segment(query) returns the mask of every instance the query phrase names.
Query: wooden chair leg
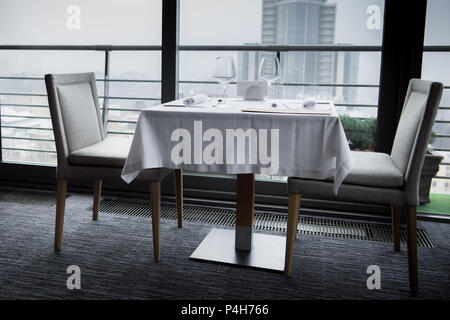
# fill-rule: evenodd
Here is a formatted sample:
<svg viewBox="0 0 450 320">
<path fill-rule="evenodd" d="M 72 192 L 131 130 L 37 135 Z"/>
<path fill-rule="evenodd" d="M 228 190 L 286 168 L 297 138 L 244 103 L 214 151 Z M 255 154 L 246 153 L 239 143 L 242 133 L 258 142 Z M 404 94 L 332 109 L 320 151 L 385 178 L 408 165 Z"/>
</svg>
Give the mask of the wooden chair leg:
<svg viewBox="0 0 450 320">
<path fill-rule="evenodd" d="M 407 211 L 407 220 L 408 242 L 408 259 L 409 269 L 410 289 L 412 293 L 416 295 L 418 291 L 418 272 L 417 249 L 417 221 L 416 206 L 408 206 Z"/>
<path fill-rule="evenodd" d="M 289 194 L 288 216 L 287 229 L 286 240 L 285 263 L 285 268 L 284 272 L 286 276 L 291 276 L 292 268 L 293 252 L 294 246 L 297 230 L 299 209 L 300 203 L 300 194 Z"/>
<path fill-rule="evenodd" d="M 161 200 L 160 193 L 160 182 L 151 182 L 151 190 L 152 212 L 152 223 L 153 237 L 154 253 L 154 257 L 155 261 L 160 261 L 160 209 L 161 205 L 160 200 Z"/>
<path fill-rule="evenodd" d="M 93 209 L 93 219 L 95 222 L 98 218 L 99 209 L 99 205 L 100 201 L 102 184 L 102 180 L 95 180 L 94 183 L 94 190 Z"/>
<path fill-rule="evenodd" d="M 397 206 L 393 205 L 391 206 L 392 222 L 392 232 L 393 236 L 394 250 L 398 252 L 399 250 L 400 252 L 400 226 L 401 206 Z"/>
<path fill-rule="evenodd" d="M 180 228 L 182 227 L 183 217 L 183 179 L 182 170 L 180 169 L 176 169 L 175 168 L 174 173 L 175 192 L 176 198 L 177 218 L 178 222 L 178 227 Z"/>
<path fill-rule="evenodd" d="M 299 229 L 298 224 L 299 226 L 299 208 L 297 208 L 297 212 L 295 226 L 295 240 L 297 240 L 298 236 L 297 230 Z M 299 205 L 300 203 L 300 198 L 299 200 Z"/>
<path fill-rule="evenodd" d="M 67 188 L 67 180 L 61 179 L 57 179 L 57 190 L 56 213 L 55 231 L 54 248 L 55 251 L 59 251 L 61 248 L 62 237 L 64 218 L 65 205 Z"/>
</svg>

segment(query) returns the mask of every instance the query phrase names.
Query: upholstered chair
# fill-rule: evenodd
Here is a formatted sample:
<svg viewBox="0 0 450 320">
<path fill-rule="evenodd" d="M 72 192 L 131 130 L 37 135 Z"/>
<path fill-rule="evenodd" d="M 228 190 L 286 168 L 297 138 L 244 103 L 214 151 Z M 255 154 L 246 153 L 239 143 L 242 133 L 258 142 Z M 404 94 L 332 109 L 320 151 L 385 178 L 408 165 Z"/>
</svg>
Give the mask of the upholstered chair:
<svg viewBox="0 0 450 320">
<path fill-rule="evenodd" d="M 93 220 L 97 220 L 99 208 L 102 180 L 121 180 L 121 172 L 126 160 L 132 140 L 115 137 L 108 137 L 104 131 L 100 110 L 94 73 L 80 73 L 78 74 L 46 74 L 45 79 L 57 153 L 57 167 L 56 171 L 57 185 L 57 200 L 54 249 L 61 250 L 66 193 L 68 180 L 89 180 L 94 182 Z M 136 179 L 150 182 L 151 186 L 153 240 L 155 261 L 160 259 L 159 243 L 160 215 L 160 183 L 165 176 L 171 172 L 167 168 L 143 170 Z M 179 170 L 175 175 L 177 195 L 178 224 L 181 228 L 182 214 L 182 194 L 181 175 Z"/>
<path fill-rule="evenodd" d="M 406 212 L 407 217 L 409 275 L 411 292 L 416 294 L 418 289 L 418 281 L 416 208 L 419 202 L 418 191 L 419 180 L 426 150 L 442 93 L 443 87 L 441 83 L 412 79 L 409 84 L 392 149 L 391 154 L 372 152 L 352 152 L 354 159 L 354 166 L 339 188 L 337 195 L 333 191 L 333 179 L 323 180 L 315 180 L 292 177 L 288 179 L 289 202 L 285 268 L 285 273 L 288 277 L 291 273 L 293 249 L 297 230 L 300 201 L 300 195 L 311 196 L 327 199 L 336 199 L 361 203 L 390 205 L 392 214 L 393 243 L 395 251 L 400 251 L 400 216 L 402 212 Z"/>
</svg>

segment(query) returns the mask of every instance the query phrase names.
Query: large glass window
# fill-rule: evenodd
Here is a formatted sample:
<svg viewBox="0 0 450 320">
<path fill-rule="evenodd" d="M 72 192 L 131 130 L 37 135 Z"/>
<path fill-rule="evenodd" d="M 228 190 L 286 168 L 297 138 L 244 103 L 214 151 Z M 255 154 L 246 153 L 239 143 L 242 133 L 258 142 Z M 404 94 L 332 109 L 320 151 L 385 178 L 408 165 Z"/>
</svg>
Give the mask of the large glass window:
<svg viewBox="0 0 450 320">
<path fill-rule="evenodd" d="M 220 55 L 231 55 L 237 64 L 238 80 L 256 79 L 259 61 L 262 56 L 276 52 L 245 50 L 246 46 L 257 45 L 324 46 L 375 46 L 365 51 L 329 49 L 310 51 L 299 49 L 279 52 L 282 73 L 274 91 L 279 98 L 332 99 L 342 117 L 352 148 L 373 150 L 373 144 L 360 145 L 361 135 L 368 132 L 373 139 L 374 130 L 360 130 L 375 123 L 380 63 L 380 51 L 384 5 L 384 0 L 296 0 L 292 1 L 270 0 L 181 0 L 180 5 L 180 44 L 207 46 L 221 45 L 242 46 L 236 50 L 222 51 L 207 49 L 180 52 L 180 97 L 204 91 L 212 96 L 219 94 L 220 88 L 211 77 L 215 58 Z M 3 0 L 0 15 L 0 44 L 49 45 L 161 45 L 161 0 L 87 0 L 65 1 L 39 0 Z M 54 149 L 42 75 L 51 72 L 56 73 L 94 71 L 98 79 L 99 95 L 104 94 L 105 51 L 19 51 L 1 50 L 0 55 L 0 71 L 3 136 L 3 161 L 28 161 L 54 164 Z M 160 102 L 160 90 L 161 54 L 159 50 L 150 51 L 110 51 L 109 104 L 110 109 L 108 130 L 112 134 L 131 137 L 140 110 Z M 237 94 L 233 83 L 228 92 L 232 96 Z"/>
<path fill-rule="evenodd" d="M 111 53 L 110 61 L 111 65 L 109 87 L 109 117 L 108 130 L 109 134 L 128 138 L 132 138 L 140 111 L 144 108 L 152 106 L 160 103 L 161 95 L 161 55 L 160 51 L 145 51 L 139 52 L 120 51 Z"/>
<path fill-rule="evenodd" d="M 162 0 L 77 0 L 73 1 L 35 0 L 2 0 L 0 12 L 0 45 L 128 45 L 132 46 L 147 45 L 161 46 L 161 12 Z M 0 50 L 0 95 L 2 134 L 2 161 L 35 163 L 55 165 L 56 155 L 43 75 L 48 73 L 96 72 L 98 90 L 101 105 L 103 105 L 106 51 L 84 50 Z M 109 115 L 108 131 L 112 134 L 130 138 L 133 132 L 139 111 L 160 101 L 161 53 L 158 49 L 154 51 L 110 51 L 109 56 Z"/>
<path fill-rule="evenodd" d="M 0 14 L 0 43 L 5 44 L 76 45 L 112 44 L 119 45 L 161 45 L 161 0 L 43 0 L 2 0 Z"/>
<path fill-rule="evenodd" d="M 435 81 L 441 81 L 444 85 L 444 90 L 434 127 L 429 149 L 435 154 L 443 157 L 437 177 L 433 181 L 431 189 L 431 193 L 441 193 L 450 194 L 449 182 L 450 176 L 450 33 L 446 31 L 450 29 L 450 21 L 448 18 L 448 12 L 450 12 L 450 1 L 444 0 L 427 0 L 427 13 L 424 45 L 425 43 L 425 51 L 423 56 L 422 73 L 422 78 Z M 432 52 L 428 46 L 442 46 L 443 50 L 436 52 Z"/>
<path fill-rule="evenodd" d="M 201 92 L 214 96 L 220 93 L 220 87 L 213 82 L 212 75 L 215 58 L 221 55 L 233 56 L 237 66 L 238 80 L 256 80 L 260 58 L 277 52 L 246 51 L 245 46 L 258 45 L 324 46 L 374 46 L 375 49 L 364 51 L 341 51 L 334 49 L 319 51 L 292 50 L 279 52 L 281 67 L 281 77 L 274 89 L 277 98 L 328 100 L 334 101 L 338 111 L 343 118 L 343 123 L 353 149 L 373 150 L 377 109 L 381 54 L 377 47 L 381 46 L 384 8 L 384 0 L 296 0 L 292 1 L 272 0 L 233 1 L 207 0 L 185 0 L 181 2 L 180 23 L 180 45 L 221 45 L 244 46 L 241 50 L 221 51 L 205 50 L 200 52 L 180 51 L 180 97 Z M 227 93 L 231 96 L 236 94 L 235 86 L 231 84 Z"/>
<path fill-rule="evenodd" d="M 23 50 L 19 51 L 0 50 L 0 63 L 1 67 L 0 82 L 1 127 L 2 141 L 2 161 L 26 162 L 56 165 L 56 154 L 43 74 L 51 73 L 64 73 L 93 71 L 100 80 L 103 76 L 104 56 L 102 52 L 46 51 Z M 98 81 L 98 93 L 103 93 L 103 83 Z"/>
<path fill-rule="evenodd" d="M 263 0 L 229 0 L 225 1 L 215 0 L 180 0 L 180 45 L 242 45 L 248 43 L 253 43 L 260 42 L 261 36 L 262 6 Z"/>
</svg>

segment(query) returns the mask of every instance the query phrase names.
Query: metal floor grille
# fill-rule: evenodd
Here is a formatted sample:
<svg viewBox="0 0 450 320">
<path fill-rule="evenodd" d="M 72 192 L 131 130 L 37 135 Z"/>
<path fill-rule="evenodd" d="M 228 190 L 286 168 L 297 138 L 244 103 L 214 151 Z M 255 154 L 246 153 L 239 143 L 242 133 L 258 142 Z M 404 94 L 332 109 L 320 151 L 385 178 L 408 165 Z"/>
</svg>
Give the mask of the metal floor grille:
<svg viewBox="0 0 450 320">
<path fill-rule="evenodd" d="M 317 235 L 329 237 L 384 242 L 392 242 L 391 233 L 391 225 L 383 223 L 374 223 L 355 221 L 300 216 L 297 233 L 311 235 Z M 215 207 L 207 207 L 198 205 L 184 204 L 183 221 L 233 227 L 235 226 L 235 210 L 229 208 Z M 105 198 L 101 200 L 99 211 L 103 213 L 145 217 L 151 217 L 151 202 L 142 200 L 132 200 Z M 287 216 L 276 212 L 262 211 L 255 211 L 254 225 L 254 229 L 279 232 L 286 232 Z M 161 207 L 161 219 L 176 220 L 176 211 L 174 203 L 162 202 Z M 418 246 L 422 247 L 435 248 L 425 229 L 418 226 Z M 401 244 L 407 244 L 407 235 L 406 230 L 402 225 L 401 230 Z M 92 206 L 88 209 L 92 211 Z"/>
</svg>

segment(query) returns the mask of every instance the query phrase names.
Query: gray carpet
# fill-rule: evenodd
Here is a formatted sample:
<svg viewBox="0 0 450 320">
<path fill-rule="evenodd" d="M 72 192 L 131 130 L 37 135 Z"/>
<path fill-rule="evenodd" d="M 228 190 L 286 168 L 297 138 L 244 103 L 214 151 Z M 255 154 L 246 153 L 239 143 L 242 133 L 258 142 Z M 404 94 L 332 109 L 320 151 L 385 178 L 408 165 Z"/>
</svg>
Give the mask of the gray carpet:
<svg viewBox="0 0 450 320">
<path fill-rule="evenodd" d="M 292 278 L 287 278 L 281 274 L 270 272 L 188 260 L 189 256 L 211 229 L 212 225 L 185 223 L 183 229 L 178 229 L 175 221 L 163 220 L 161 228 L 162 256 L 161 262 L 155 263 L 153 259 L 151 219 L 107 214 L 100 214 L 98 221 L 91 221 L 91 214 L 87 209 L 92 199 L 90 195 L 74 194 L 67 199 L 62 251 L 55 253 L 53 249 L 54 217 L 55 208 L 48 205 L 47 201 L 33 202 L 36 194 L 31 192 L 29 198 L 21 191 L 19 201 L 11 201 L 14 193 L 0 189 L 0 299 L 409 299 L 408 272 L 406 247 L 402 245 L 401 253 L 394 252 L 391 244 L 385 243 L 301 235 L 296 243 Z M 450 225 L 426 222 L 419 222 L 427 231 L 436 248 L 419 248 L 419 299 L 450 299 Z M 81 290 L 68 290 L 66 286 L 66 267 L 74 264 L 81 267 Z M 368 290 L 366 286 L 366 267 L 376 264 L 381 267 L 381 290 Z M 49 194 L 43 194 L 43 198 L 47 199 Z M 6 201 L 4 192 L 9 192 Z"/>
</svg>

